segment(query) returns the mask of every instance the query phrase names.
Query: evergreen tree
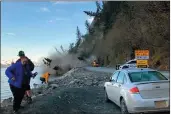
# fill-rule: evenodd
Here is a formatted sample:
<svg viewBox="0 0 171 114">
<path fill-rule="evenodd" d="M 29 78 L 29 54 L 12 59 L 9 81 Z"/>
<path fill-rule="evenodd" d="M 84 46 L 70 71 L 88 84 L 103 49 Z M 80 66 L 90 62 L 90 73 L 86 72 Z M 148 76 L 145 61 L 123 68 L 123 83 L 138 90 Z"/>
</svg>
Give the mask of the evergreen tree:
<svg viewBox="0 0 171 114">
<path fill-rule="evenodd" d="M 93 29 L 88 21 L 86 19 L 85 24 L 86 28 L 89 34 L 92 34 L 94 32 Z"/>
<path fill-rule="evenodd" d="M 67 52 L 71 53 L 74 53 L 74 43 L 71 43 L 69 47 L 69 51 Z"/>
<path fill-rule="evenodd" d="M 76 36 L 77 34 L 77 40 L 75 44 L 75 47 L 77 53 L 79 47 L 81 43 L 82 37 L 81 33 L 77 25 Z"/>
</svg>

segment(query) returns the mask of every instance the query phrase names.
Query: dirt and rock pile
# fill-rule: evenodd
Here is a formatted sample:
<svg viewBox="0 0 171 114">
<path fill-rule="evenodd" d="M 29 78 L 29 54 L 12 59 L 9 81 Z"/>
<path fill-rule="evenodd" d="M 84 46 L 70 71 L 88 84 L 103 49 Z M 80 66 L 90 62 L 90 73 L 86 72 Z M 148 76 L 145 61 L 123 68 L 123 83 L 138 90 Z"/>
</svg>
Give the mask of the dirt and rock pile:
<svg viewBox="0 0 171 114">
<path fill-rule="evenodd" d="M 61 77 L 57 78 L 54 80 L 50 82 L 49 83 L 48 85 L 44 85 L 39 88 L 33 89 L 33 92 L 34 96 L 40 95 L 41 94 L 45 94 L 53 92 L 53 90 L 59 88 L 63 87 L 70 88 L 75 88 L 91 86 L 95 87 L 96 86 L 102 87 L 104 84 L 104 82 L 108 81 L 110 76 L 111 76 L 111 73 L 105 73 L 99 72 L 89 71 L 83 68 L 76 68 L 74 69 L 73 69 L 68 72 Z"/>
</svg>

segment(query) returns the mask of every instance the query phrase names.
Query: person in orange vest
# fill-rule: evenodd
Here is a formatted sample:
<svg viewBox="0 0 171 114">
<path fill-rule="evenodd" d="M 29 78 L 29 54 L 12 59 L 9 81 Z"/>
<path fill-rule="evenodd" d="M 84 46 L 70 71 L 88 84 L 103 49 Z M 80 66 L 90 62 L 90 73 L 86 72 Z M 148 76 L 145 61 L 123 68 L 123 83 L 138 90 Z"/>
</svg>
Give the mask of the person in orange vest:
<svg viewBox="0 0 171 114">
<path fill-rule="evenodd" d="M 52 75 L 48 72 L 44 73 L 40 78 L 40 79 L 42 82 L 42 84 L 45 83 L 47 84 L 48 82 L 49 76 Z"/>
</svg>

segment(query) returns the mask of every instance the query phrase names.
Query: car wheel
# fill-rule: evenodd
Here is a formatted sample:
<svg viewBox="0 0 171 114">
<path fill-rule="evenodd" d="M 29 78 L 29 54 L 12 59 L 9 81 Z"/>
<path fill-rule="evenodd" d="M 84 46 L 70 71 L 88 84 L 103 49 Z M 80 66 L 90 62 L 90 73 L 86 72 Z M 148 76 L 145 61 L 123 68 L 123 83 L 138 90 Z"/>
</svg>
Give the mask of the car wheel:
<svg viewBox="0 0 171 114">
<path fill-rule="evenodd" d="M 130 114 L 127 109 L 127 107 L 125 103 L 124 99 L 122 99 L 120 104 L 122 104 L 120 106 L 121 110 L 121 114 Z"/>
<path fill-rule="evenodd" d="M 106 89 L 105 90 L 105 101 L 108 102 L 110 101 L 107 94 Z"/>
</svg>

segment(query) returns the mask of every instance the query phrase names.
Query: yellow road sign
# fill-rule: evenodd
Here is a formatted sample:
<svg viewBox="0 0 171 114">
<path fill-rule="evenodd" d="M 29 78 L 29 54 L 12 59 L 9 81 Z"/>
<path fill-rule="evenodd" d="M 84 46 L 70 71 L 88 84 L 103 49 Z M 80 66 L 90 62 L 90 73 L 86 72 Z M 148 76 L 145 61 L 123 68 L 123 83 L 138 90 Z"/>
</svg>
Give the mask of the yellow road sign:
<svg viewBox="0 0 171 114">
<path fill-rule="evenodd" d="M 136 63 L 137 66 L 146 65 L 148 65 L 148 60 L 137 60 Z"/>
<path fill-rule="evenodd" d="M 149 58 L 149 50 L 135 50 L 135 59 L 140 60 L 148 60 Z"/>
<path fill-rule="evenodd" d="M 135 50 L 135 56 L 149 56 L 149 50 Z"/>
<path fill-rule="evenodd" d="M 148 68 L 148 65 L 138 65 L 137 68 Z"/>
</svg>

